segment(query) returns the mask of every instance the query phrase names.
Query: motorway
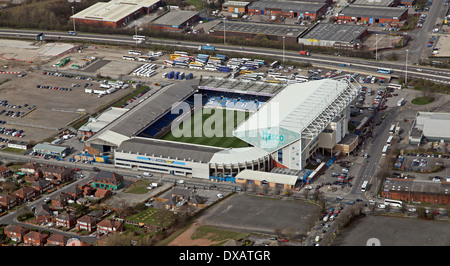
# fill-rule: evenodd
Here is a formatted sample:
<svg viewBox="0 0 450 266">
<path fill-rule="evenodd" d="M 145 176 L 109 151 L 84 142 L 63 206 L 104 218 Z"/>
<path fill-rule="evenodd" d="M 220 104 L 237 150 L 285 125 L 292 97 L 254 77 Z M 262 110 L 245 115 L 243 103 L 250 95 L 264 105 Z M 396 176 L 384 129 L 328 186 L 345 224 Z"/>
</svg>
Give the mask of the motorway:
<svg viewBox="0 0 450 266">
<path fill-rule="evenodd" d="M 404 77 L 407 68 L 407 78 L 421 78 L 430 80 L 440 83 L 450 84 L 450 70 L 425 67 L 421 67 L 421 71 L 417 71 L 417 67 L 408 66 L 404 63 L 402 63 L 368 60 L 353 58 L 314 54 L 310 56 L 300 56 L 298 52 L 288 51 L 284 51 L 284 55 L 286 59 L 297 62 L 308 63 L 342 69 L 348 72 L 365 72 L 376 73 L 377 68 L 389 68 L 393 70 L 392 77 Z M 145 47 L 145 44 L 136 44 L 136 42 L 131 36 L 98 34 L 91 34 L 79 33 L 75 36 L 60 32 L 45 32 L 45 39 L 62 41 L 67 40 L 76 40 L 106 43 L 112 43 L 134 45 Z M 239 47 L 228 45 L 223 45 L 214 44 L 216 51 L 229 52 L 264 56 L 270 55 L 274 58 L 283 59 L 283 49 L 256 48 L 252 47 Z M 151 39 L 153 40 L 147 40 L 146 44 L 156 44 L 183 48 L 198 49 L 199 46 L 205 44 L 200 42 L 189 42 L 185 41 L 181 42 L 172 40 Z M 28 30 L 14 30 L 0 29 L 0 36 L 16 38 L 34 39 L 40 31 Z M 342 63 L 351 64 L 341 68 Z M 418 41 L 417 45 L 421 45 Z"/>
</svg>

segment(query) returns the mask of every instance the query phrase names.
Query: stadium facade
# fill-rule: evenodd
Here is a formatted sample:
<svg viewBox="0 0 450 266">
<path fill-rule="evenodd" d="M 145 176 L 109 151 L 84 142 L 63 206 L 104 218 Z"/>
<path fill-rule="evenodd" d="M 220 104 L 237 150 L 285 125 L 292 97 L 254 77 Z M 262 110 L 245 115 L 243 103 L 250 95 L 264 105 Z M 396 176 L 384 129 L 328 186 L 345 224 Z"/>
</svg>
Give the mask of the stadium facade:
<svg viewBox="0 0 450 266">
<path fill-rule="evenodd" d="M 180 82 L 166 87 L 128 111 L 115 121 L 106 126 L 84 143 L 102 152 L 114 152 L 114 163 L 116 167 L 221 181 L 237 182 L 237 175 L 246 169 L 248 178 L 248 171 L 263 172 L 276 172 L 283 168 L 283 173 L 298 177 L 299 182 L 304 182 L 312 171 L 303 169 L 314 153 L 326 151 L 333 153 L 333 148 L 348 134 L 349 108 L 350 102 L 355 99 L 358 91 L 346 78 L 339 80 L 329 79 L 293 84 L 280 84 L 264 82 L 248 82 L 231 79 L 222 79 L 210 77 Z M 195 107 L 192 97 L 202 93 L 202 108 L 219 108 L 231 110 L 242 110 L 250 113 L 249 117 L 232 131 L 232 135 L 248 143 L 248 147 L 234 148 L 227 148 L 164 140 L 160 138 L 170 130 L 172 123 L 185 118 L 183 114 L 172 114 L 171 109 L 181 102 L 187 102 L 193 111 Z"/>
</svg>

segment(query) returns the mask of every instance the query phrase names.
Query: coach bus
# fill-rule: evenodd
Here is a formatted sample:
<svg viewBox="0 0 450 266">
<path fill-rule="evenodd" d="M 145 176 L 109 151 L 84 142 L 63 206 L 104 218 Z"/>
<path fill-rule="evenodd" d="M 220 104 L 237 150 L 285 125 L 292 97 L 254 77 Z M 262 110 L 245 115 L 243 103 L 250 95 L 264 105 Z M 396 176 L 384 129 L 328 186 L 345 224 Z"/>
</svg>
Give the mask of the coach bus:
<svg viewBox="0 0 450 266">
<path fill-rule="evenodd" d="M 392 134 L 391 137 L 390 135 L 387 141 L 387 145 L 390 145 L 392 142 L 393 138 Z"/>
<path fill-rule="evenodd" d="M 382 153 L 383 156 L 385 156 L 387 152 L 389 146 L 387 145 L 386 144 L 383 148 Z"/>
<path fill-rule="evenodd" d="M 400 207 L 398 208 L 402 207 L 402 201 L 389 199 L 386 199 L 385 198 L 384 203 L 386 206 L 389 205 L 393 207 Z"/>
<path fill-rule="evenodd" d="M 135 40 L 144 41 L 146 38 L 146 36 L 137 35 L 133 35 L 133 39 Z"/>
<path fill-rule="evenodd" d="M 361 187 L 361 191 L 364 192 L 366 191 L 368 185 L 368 181 L 366 181 L 368 180 L 364 181 Z"/>
<path fill-rule="evenodd" d="M 392 70 L 391 69 L 383 68 L 378 68 L 377 71 L 379 73 L 387 74 L 391 74 L 392 72 Z"/>
</svg>

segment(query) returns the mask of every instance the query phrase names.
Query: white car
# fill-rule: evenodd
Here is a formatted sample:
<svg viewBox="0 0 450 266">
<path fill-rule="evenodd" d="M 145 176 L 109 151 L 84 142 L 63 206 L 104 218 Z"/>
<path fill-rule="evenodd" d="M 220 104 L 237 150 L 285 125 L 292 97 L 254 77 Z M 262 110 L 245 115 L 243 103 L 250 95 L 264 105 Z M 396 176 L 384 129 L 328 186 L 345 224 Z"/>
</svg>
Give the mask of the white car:
<svg viewBox="0 0 450 266">
<path fill-rule="evenodd" d="M 150 176 L 148 177 L 154 176 L 152 174 L 148 172 L 144 172 L 143 175 L 146 176 Z"/>
<path fill-rule="evenodd" d="M 383 209 L 387 208 L 386 207 L 386 205 L 382 204 L 378 205 L 378 208 Z"/>
<path fill-rule="evenodd" d="M 218 199 L 219 198 L 223 198 L 223 194 L 217 194 Z"/>
<path fill-rule="evenodd" d="M 417 68 L 417 71 L 421 72 L 423 70 L 421 68 Z"/>
<path fill-rule="evenodd" d="M 184 180 L 178 180 L 177 183 L 182 184 L 184 183 Z"/>
<path fill-rule="evenodd" d="M 415 208 L 411 208 L 407 210 L 410 212 L 416 212 L 416 209 Z"/>
</svg>

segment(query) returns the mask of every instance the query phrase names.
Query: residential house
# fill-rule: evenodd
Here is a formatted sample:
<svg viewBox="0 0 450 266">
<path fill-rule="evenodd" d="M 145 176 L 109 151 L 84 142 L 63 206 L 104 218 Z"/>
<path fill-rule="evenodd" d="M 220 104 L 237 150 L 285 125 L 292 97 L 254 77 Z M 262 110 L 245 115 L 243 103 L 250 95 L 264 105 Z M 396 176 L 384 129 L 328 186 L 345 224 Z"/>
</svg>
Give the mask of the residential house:
<svg viewBox="0 0 450 266">
<path fill-rule="evenodd" d="M 83 196 L 83 190 L 77 186 L 74 186 L 70 188 L 66 193 L 70 195 L 71 199 L 75 201 Z"/>
<path fill-rule="evenodd" d="M 7 225 L 4 229 L 4 233 L 7 237 L 16 242 L 21 242 L 23 238 L 24 235 L 27 234 L 30 230 L 27 228 L 17 225 L 16 225 L 10 224 L 12 225 Z"/>
<path fill-rule="evenodd" d="M 19 199 L 16 195 L 10 194 L 8 194 L 1 197 L 0 198 L 0 205 L 2 205 L 4 210 L 10 210 L 8 209 L 15 207 L 17 204 L 18 206 Z"/>
<path fill-rule="evenodd" d="M 164 198 L 163 199 L 165 208 L 168 209 L 177 209 L 187 204 L 191 206 L 199 207 L 199 205 L 204 203 L 205 201 L 204 197 L 201 197 L 195 194 L 193 194 L 191 190 L 174 188 L 176 189 L 171 190 L 169 194 Z"/>
<path fill-rule="evenodd" d="M 70 200 L 70 196 L 69 194 L 64 192 L 60 192 L 60 193 L 56 195 L 56 196 L 51 199 L 52 201 L 52 206 L 55 208 L 63 208 L 67 205 L 69 198 Z"/>
<path fill-rule="evenodd" d="M 3 178 L 11 176 L 13 173 L 9 168 L 2 166 L 0 166 L 0 177 Z"/>
<path fill-rule="evenodd" d="M 95 191 L 95 197 L 100 198 L 105 198 L 113 194 L 112 193 L 110 190 L 102 189 L 101 190 L 100 188 Z"/>
<path fill-rule="evenodd" d="M 42 194 L 49 190 L 53 189 L 54 185 L 49 181 L 47 180 L 41 179 L 32 183 L 31 186 L 33 188 L 40 194 Z"/>
<path fill-rule="evenodd" d="M 58 215 L 55 220 L 56 220 L 56 225 L 59 226 L 63 227 L 68 229 L 73 227 L 75 225 L 76 221 L 76 216 L 74 213 L 70 212 L 71 213 L 65 212 Z"/>
<path fill-rule="evenodd" d="M 72 175 L 72 169 L 68 168 L 64 166 L 45 164 L 43 164 L 39 169 L 42 173 L 43 177 L 52 182 L 52 183 L 59 184 L 69 181 Z"/>
<path fill-rule="evenodd" d="M 32 187 L 26 186 L 22 188 L 21 188 L 13 193 L 13 194 L 19 198 L 19 202 L 25 202 L 30 200 L 36 196 L 36 192 L 34 188 Z"/>
<path fill-rule="evenodd" d="M 95 230 L 96 228 L 97 222 L 97 218 L 87 215 L 85 215 L 78 219 L 77 218 L 76 228 L 79 230 L 85 230 L 91 232 Z"/>
<path fill-rule="evenodd" d="M 103 220 L 97 224 L 97 232 L 102 233 L 106 233 L 121 232 L 123 228 L 123 224 L 119 221 L 110 219 L 105 219 Z"/>
<path fill-rule="evenodd" d="M 77 237 L 73 237 L 73 238 L 68 239 L 66 243 L 66 246 L 85 246 L 88 245 L 83 242 L 78 238 Z"/>
<path fill-rule="evenodd" d="M 51 221 L 53 216 L 52 213 L 51 207 L 47 204 L 44 204 L 37 206 L 35 210 L 35 222 L 39 224 L 44 222 L 47 223 Z"/>
<path fill-rule="evenodd" d="M 94 195 L 94 193 L 95 189 L 89 184 L 87 183 L 83 183 L 85 184 L 79 184 L 78 187 L 83 191 L 83 195 L 85 196 L 89 196 Z"/>
<path fill-rule="evenodd" d="M 35 162 L 30 162 L 25 164 L 18 170 L 21 172 L 28 174 L 34 175 L 38 174 L 40 165 Z"/>
<path fill-rule="evenodd" d="M 23 241 L 25 245 L 32 246 L 43 246 L 46 244 L 48 236 L 48 234 L 44 234 L 36 231 L 31 231 L 29 232 L 23 236 Z"/>
<path fill-rule="evenodd" d="M 99 171 L 93 178 L 92 183 L 92 187 L 97 188 L 102 188 L 110 190 L 117 190 L 123 187 L 124 181 L 123 177 L 119 174 L 113 172 L 105 171 Z"/>
<path fill-rule="evenodd" d="M 46 246 L 65 246 L 68 240 L 68 238 L 62 235 L 58 234 L 52 234 L 47 240 Z"/>
</svg>

